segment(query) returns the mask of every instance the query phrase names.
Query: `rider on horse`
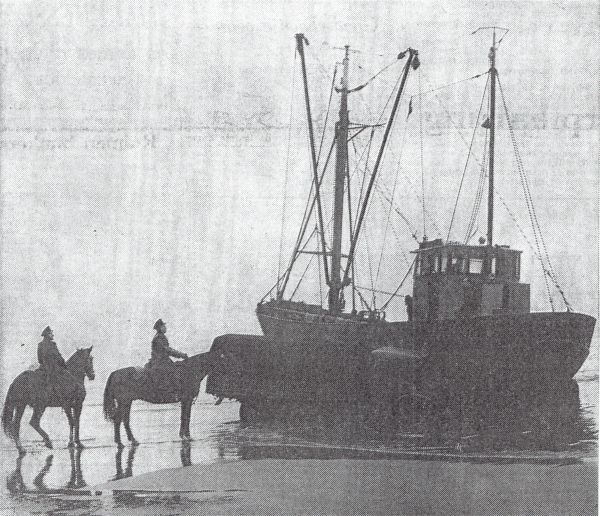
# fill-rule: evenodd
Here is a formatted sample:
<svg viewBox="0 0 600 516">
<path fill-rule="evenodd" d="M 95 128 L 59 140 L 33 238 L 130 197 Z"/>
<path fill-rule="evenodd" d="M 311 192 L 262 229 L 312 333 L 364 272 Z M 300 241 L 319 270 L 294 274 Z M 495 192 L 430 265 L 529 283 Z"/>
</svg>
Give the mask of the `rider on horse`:
<svg viewBox="0 0 600 516">
<path fill-rule="evenodd" d="M 171 348 L 165 334 L 167 330 L 166 324 L 160 319 L 156 321 L 153 328 L 157 331 L 152 341 L 151 352 L 151 358 L 145 367 L 150 370 L 151 377 L 157 387 L 168 395 L 178 393 L 180 389 L 181 377 L 180 370 L 170 358 L 171 356 L 176 358 L 187 359 L 188 355 Z"/>
<path fill-rule="evenodd" d="M 65 361 L 57 347 L 52 329 L 48 326 L 42 331 L 43 340 L 38 343 L 37 351 L 37 355 L 40 366 L 38 371 L 42 372 L 46 389 L 45 391 L 50 397 L 55 396 L 60 396 L 61 392 L 64 392 L 64 387 L 68 387 L 76 381 L 67 369 Z"/>
</svg>

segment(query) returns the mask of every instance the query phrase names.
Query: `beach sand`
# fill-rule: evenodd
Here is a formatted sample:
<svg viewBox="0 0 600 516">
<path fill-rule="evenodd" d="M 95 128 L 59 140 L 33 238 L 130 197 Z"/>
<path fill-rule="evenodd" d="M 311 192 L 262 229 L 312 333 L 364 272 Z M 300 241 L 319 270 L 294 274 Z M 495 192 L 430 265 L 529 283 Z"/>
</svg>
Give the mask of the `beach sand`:
<svg viewBox="0 0 600 516">
<path fill-rule="evenodd" d="M 548 463 L 495 464 L 476 461 L 450 462 L 435 460 L 367 460 L 361 459 L 297 460 L 265 459 L 194 465 L 189 467 L 163 470 L 111 482 L 92 488 L 97 496 L 129 497 L 129 507 L 133 498 L 138 497 L 140 503 L 160 504 L 159 499 L 178 499 L 178 513 L 231 514 L 445 514 L 597 514 L 597 492 L 598 462 L 594 459 Z"/>
</svg>

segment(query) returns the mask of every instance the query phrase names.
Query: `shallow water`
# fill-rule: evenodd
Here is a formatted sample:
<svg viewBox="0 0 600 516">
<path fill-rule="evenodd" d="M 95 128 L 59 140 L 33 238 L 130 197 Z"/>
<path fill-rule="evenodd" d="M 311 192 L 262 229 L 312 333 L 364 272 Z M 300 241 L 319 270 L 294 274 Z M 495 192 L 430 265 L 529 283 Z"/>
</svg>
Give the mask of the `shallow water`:
<svg viewBox="0 0 600 516">
<path fill-rule="evenodd" d="M 427 439 L 415 418 L 401 418 L 392 425 L 374 426 L 372 421 L 351 419 L 341 416 L 303 417 L 300 413 L 292 414 L 284 421 L 261 423 L 245 428 L 239 423 L 238 403 L 226 401 L 216 407 L 209 396 L 201 395 L 193 408 L 191 429 L 194 441 L 184 444 L 178 439 L 179 415 L 178 405 L 157 406 L 136 401 L 132 415 L 132 428 L 141 445 L 117 450 L 112 441 L 112 425 L 104 420 L 100 405 L 86 406 L 82 416 L 83 451 L 67 449 L 68 427 L 66 419 L 59 409 L 49 409 L 41 423 L 52 437 L 55 448 L 48 451 L 28 424 L 28 411 L 23 420 L 22 437 L 27 453 L 19 457 L 12 443 L 2 436 L 1 444 L 3 458 L 0 514 L 39 513 L 55 510 L 66 514 L 103 513 L 152 507 L 159 512 L 170 513 L 201 508 L 207 497 L 165 494 L 116 493 L 110 496 L 96 494 L 92 487 L 111 480 L 163 469 L 206 463 L 264 458 L 300 459 L 304 458 L 339 459 L 367 458 L 489 462 L 510 464 L 527 462 L 567 464 L 597 457 L 596 433 L 598 428 L 597 377 L 582 377 L 578 383 L 578 390 L 559 400 L 538 401 L 537 407 L 522 407 L 521 412 L 509 411 L 497 420 L 474 435 L 465 424 L 460 431 L 445 431 L 435 443 Z"/>
</svg>

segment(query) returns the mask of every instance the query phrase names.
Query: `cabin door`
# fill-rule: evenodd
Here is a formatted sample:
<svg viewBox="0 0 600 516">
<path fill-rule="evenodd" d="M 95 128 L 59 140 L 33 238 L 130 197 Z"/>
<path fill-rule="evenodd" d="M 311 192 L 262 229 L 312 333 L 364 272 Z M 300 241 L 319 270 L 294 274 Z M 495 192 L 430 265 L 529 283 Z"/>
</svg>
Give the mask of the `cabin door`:
<svg viewBox="0 0 600 516">
<path fill-rule="evenodd" d="M 439 306 L 439 285 L 430 282 L 428 290 L 428 320 L 437 320 L 438 316 Z"/>
</svg>

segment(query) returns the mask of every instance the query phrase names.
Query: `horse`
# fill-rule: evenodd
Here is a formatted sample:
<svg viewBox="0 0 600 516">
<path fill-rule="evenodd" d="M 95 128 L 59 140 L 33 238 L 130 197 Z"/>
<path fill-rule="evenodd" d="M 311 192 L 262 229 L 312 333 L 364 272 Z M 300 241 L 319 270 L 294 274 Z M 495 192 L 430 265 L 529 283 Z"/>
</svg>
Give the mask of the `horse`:
<svg viewBox="0 0 600 516">
<path fill-rule="evenodd" d="M 51 397 L 47 395 L 48 387 L 44 372 L 39 369 L 23 372 L 12 382 L 7 393 L 1 418 L 3 429 L 7 436 L 13 439 L 20 453 L 25 453 L 20 441 L 20 423 L 24 410 L 29 404 L 33 409 L 33 414 L 30 420 L 30 424 L 42 437 L 46 446 L 51 449 L 52 443 L 48 435 L 40 426 L 40 421 L 47 407 L 62 407 L 66 414 L 70 427 L 69 447 L 83 448 L 79 435 L 80 417 L 86 393 L 84 383 L 86 375 L 92 381 L 95 377 L 91 347 L 79 349 L 66 361 L 66 368 L 73 378 L 73 382 L 68 392 L 60 392 L 57 396 Z"/>
<path fill-rule="evenodd" d="M 213 360 L 212 353 L 208 352 L 192 356 L 174 364 L 181 374 L 181 382 L 178 390 L 171 396 L 165 395 L 158 390 L 151 377 L 148 369 L 144 368 L 129 367 L 116 370 L 109 375 L 104 392 L 104 401 L 103 406 L 105 418 L 114 423 L 114 440 L 118 447 L 123 447 L 120 436 L 120 427 L 123 422 L 128 439 L 134 447 L 139 442 L 134 438 L 130 425 L 130 415 L 133 400 L 143 400 L 154 404 L 181 403 L 181 416 L 179 437 L 185 440 L 191 440 L 189 425 L 191 416 L 191 408 L 194 400 L 199 393 L 201 381 L 209 374 Z"/>
</svg>

